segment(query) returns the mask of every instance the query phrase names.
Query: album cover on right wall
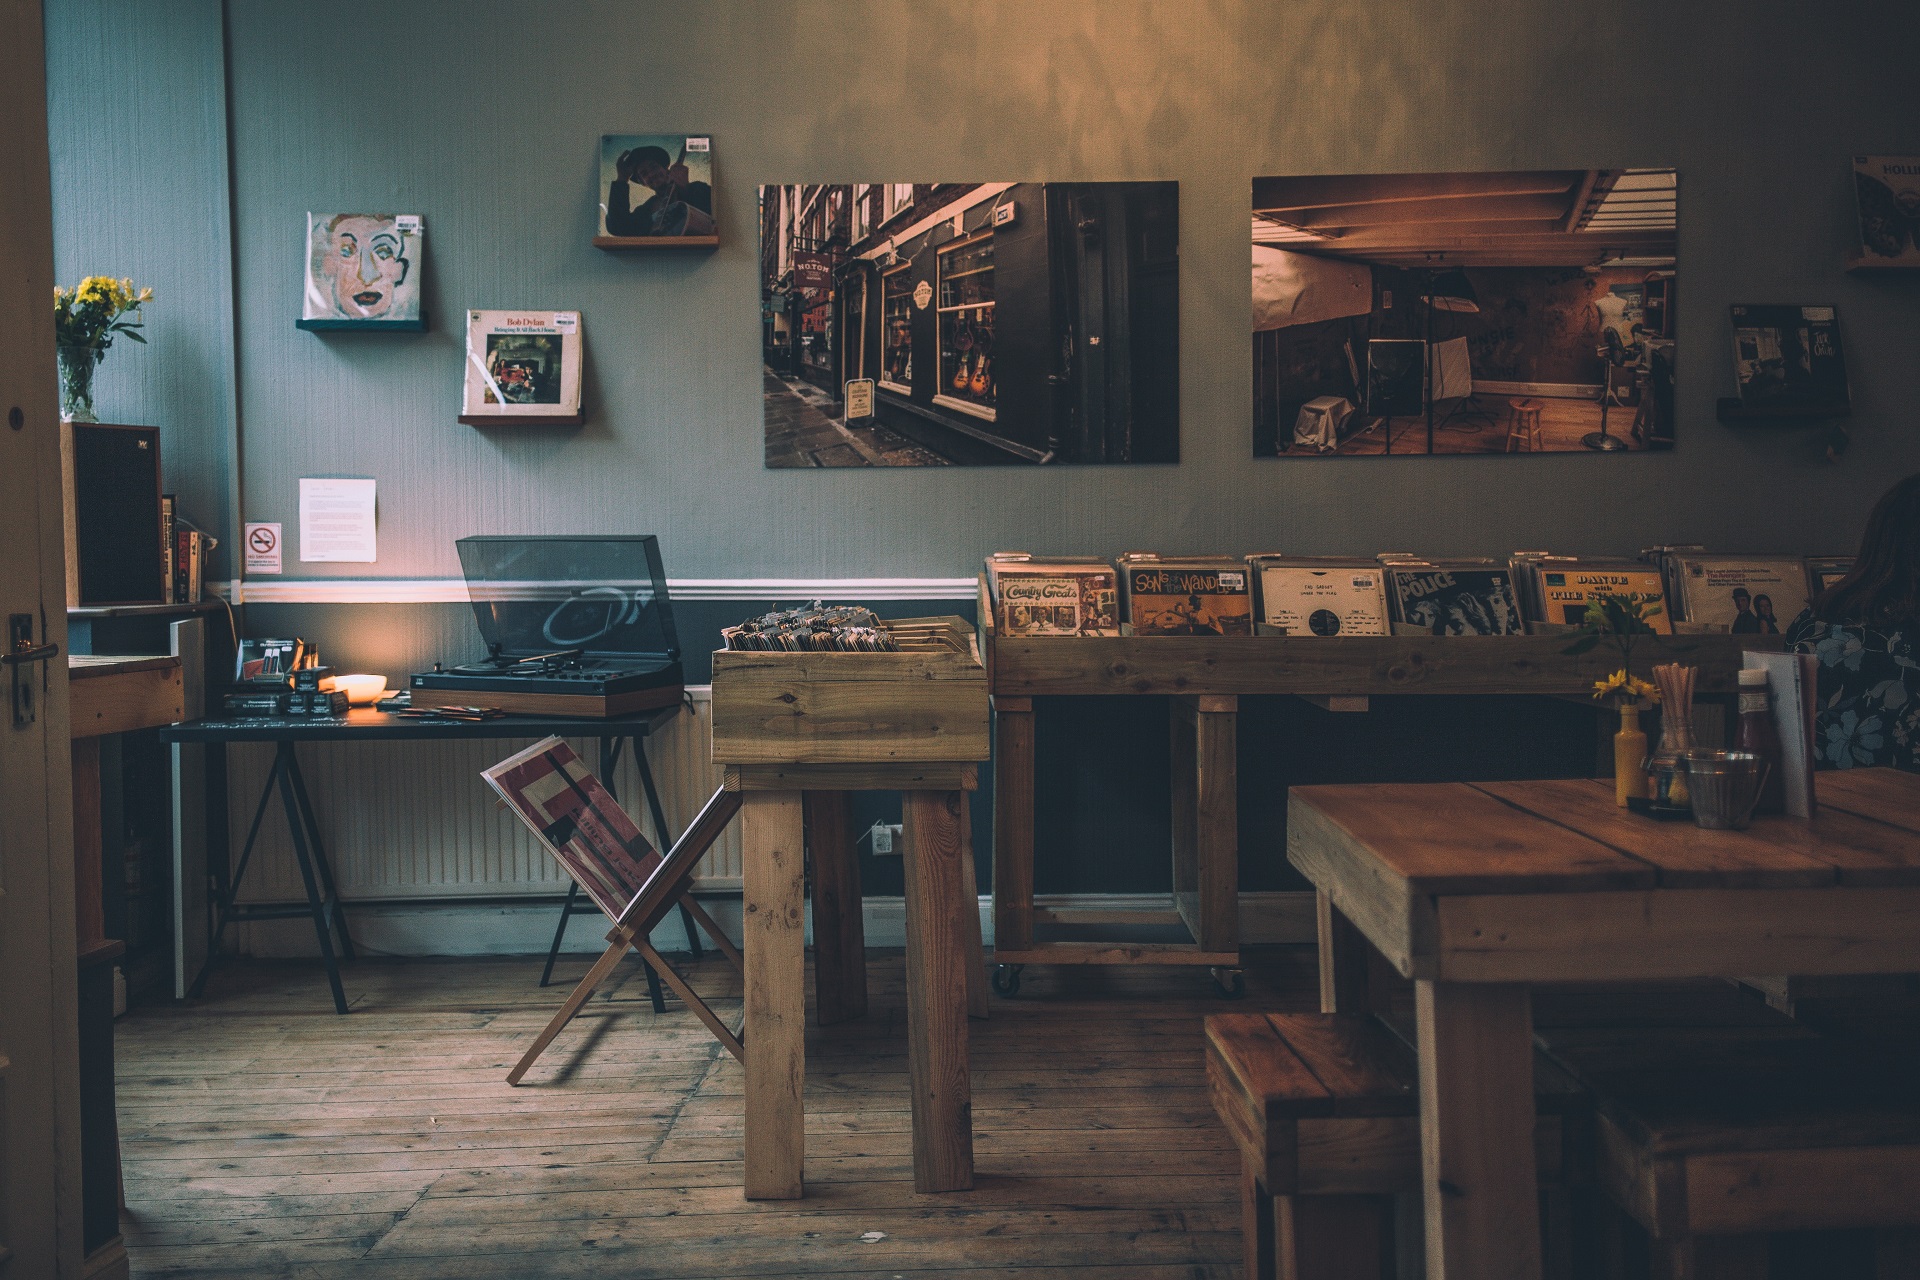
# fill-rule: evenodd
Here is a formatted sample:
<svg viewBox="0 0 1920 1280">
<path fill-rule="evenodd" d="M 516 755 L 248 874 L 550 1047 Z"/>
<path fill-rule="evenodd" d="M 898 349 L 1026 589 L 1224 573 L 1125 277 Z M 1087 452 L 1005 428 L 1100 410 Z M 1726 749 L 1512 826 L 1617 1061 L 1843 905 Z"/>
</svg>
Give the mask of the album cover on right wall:
<svg viewBox="0 0 1920 1280">
<path fill-rule="evenodd" d="M 1853 163 L 1860 230 L 1859 259 L 1863 264 L 1877 266 L 1920 266 L 1920 156 L 1854 156 Z"/>
</svg>

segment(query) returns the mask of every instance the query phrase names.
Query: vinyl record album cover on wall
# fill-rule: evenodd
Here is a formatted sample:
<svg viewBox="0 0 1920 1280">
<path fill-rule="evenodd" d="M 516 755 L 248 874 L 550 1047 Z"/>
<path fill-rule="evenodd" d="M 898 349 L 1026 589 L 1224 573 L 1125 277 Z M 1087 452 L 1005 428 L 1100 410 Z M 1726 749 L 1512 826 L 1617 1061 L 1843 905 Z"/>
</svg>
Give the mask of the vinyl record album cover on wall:
<svg viewBox="0 0 1920 1280">
<path fill-rule="evenodd" d="M 353 329 L 420 331 L 426 328 L 420 293 L 421 252 L 425 224 L 420 216 L 383 213 L 307 213 L 302 311 L 297 327 L 310 330 Z"/>
<path fill-rule="evenodd" d="M 1177 462 L 1179 457 L 1178 183 L 1004 183 L 792 185 L 760 187 L 765 464 L 771 468 Z"/>
<path fill-rule="evenodd" d="M 477 310 L 468 312 L 463 410 L 459 421 L 470 424 L 515 421 L 529 424 L 576 425 L 584 420 L 581 403 L 582 329 L 579 311 Z"/>
<path fill-rule="evenodd" d="M 1256 455 L 1293 457 L 1642 451 L 1672 448 L 1678 177 L 1673 169 L 1616 169 L 1254 178 L 1252 190 L 1253 451 Z"/>
<path fill-rule="evenodd" d="M 712 140 L 703 135 L 604 135 L 600 141 L 599 209 L 594 245 L 604 248 L 711 247 L 718 244 L 718 228 L 714 201 Z"/>
</svg>

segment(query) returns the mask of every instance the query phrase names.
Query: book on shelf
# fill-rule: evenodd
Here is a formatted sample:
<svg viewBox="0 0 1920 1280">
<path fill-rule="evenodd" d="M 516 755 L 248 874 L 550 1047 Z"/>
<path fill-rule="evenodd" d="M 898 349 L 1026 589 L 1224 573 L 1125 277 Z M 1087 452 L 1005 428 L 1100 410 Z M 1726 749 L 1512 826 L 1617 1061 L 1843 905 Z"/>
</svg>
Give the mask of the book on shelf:
<svg viewBox="0 0 1920 1280">
<path fill-rule="evenodd" d="M 196 604 L 201 601 L 203 588 L 204 538 L 200 530 L 178 529 L 175 535 L 174 597 L 173 604 Z"/>
<path fill-rule="evenodd" d="M 163 493 L 161 497 L 161 539 L 163 562 L 163 602 L 170 605 L 178 602 L 175 575 L 177 558 L 175 545 L 176 533 L 176 495 Z"/>
<path fill-rule="evenodd" d="M 1833 306 L 1733 304 L 1734 366 L 1741 404 L 1751 408 L 1828 410 L 1848 407 L 1850 398 L 1837 312 Z"/>
<path fill-rule="evenodd" d="M 1252 573 L 1256 610 L 1257 634 L 1304 636 L 1379 636 L 1389 634 L 1385 593 L 1385 572 L 1379 564 L 1369 561 L 1319 557 L 1292 557 L 1276 554 L 1259 554 L 1246 558 Z"/>
<path fill-rule="evenodd" d="M 986 557 L 985 565 L 996 627 L 1007 636 L 1118 636 L 1120 632 L 1117 579 L 1113 566 L 1095 557 L 1040 557 L 1021 552 L 998 552 Z"/>
<path fill-rule="evenodd" d="M 1253 635 L 1252 601 L 1245 561 L 1221 556 L 1171 557 L 1139 552 L 1121 556 L 1119 567 L 1126 624 L 1134 635 Z"/>
</svg>

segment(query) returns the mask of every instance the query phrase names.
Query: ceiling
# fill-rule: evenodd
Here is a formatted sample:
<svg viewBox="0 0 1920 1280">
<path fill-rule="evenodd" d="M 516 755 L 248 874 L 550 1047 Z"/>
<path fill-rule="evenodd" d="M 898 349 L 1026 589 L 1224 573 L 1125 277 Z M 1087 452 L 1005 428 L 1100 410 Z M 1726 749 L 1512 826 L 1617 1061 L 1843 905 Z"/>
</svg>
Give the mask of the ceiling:
<svg viewBox="0 0 1920 1280">
<path fill-rule="evenodd" d="M 1252 241 L 1291 249 L 1399 266 L 1596 266 L 1627 259 L 1621 266 L 1669 266 L 1676 250 L 1676 174 L 1671 168 L 1616 170 L 1556 170 L 1474 173 L 1254 178 Z"/>
</svg>

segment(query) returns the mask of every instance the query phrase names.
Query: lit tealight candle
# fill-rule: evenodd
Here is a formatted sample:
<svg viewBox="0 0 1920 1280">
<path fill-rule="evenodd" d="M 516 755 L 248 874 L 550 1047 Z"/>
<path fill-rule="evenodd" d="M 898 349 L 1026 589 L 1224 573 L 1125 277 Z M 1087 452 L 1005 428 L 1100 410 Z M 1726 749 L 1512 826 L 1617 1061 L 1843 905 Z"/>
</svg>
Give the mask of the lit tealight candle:
<svg viewBox="0 0 1920 1280">
<path fill-rule="evenodd" d="M 385 695 L 387 684 L 386 677 L 381 675 L 359 674 L 338 675 L 334 679 L 334 687 L 346 694 L 351 705 L 371 705 Z"/>
</svg>

